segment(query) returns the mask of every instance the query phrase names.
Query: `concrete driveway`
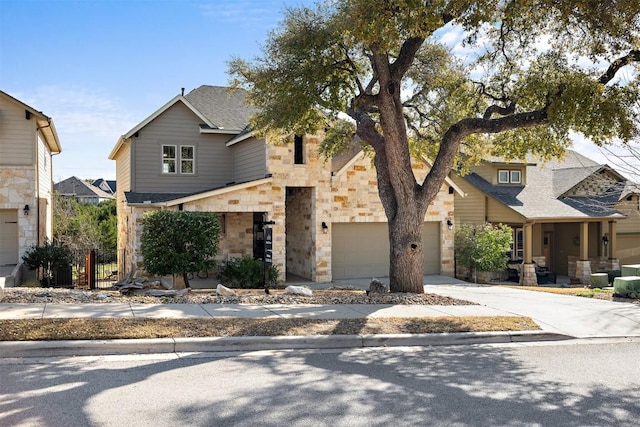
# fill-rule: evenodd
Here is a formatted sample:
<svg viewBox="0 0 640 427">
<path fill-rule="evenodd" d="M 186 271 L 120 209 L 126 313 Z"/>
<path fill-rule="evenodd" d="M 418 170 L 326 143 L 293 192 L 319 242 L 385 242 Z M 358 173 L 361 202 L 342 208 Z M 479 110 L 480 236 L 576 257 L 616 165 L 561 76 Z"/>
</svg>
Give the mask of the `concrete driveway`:
<svg viewBox="0 0 640 427">
<path fill-rule="evenodd" d="M 562 334 L 579 338 L 640 336 L 640 304 L 605 301 L 588 298 L 509 288 L 492 285 L 479 285 L 440 275 L 424 275 L 425 292 L 471 301 L 495 310 L 500 315 L 517 315 L 530 317 L 546 332 Z M 354 279 L 335 281 L 333 285 L 353 287 L 367 289 L 371 278 L 367 279 Z M 376 278 L 388 284 L 388 278 Z"/>
</svg>

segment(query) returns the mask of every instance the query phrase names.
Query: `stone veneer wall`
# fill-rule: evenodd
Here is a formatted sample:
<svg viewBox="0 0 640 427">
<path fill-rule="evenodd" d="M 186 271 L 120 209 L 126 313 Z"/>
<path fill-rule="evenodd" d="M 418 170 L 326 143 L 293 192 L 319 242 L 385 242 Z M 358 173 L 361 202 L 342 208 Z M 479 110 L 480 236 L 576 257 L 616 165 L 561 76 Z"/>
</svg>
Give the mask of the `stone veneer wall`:
<svg viewBox="0 0 640 427">
<path fill-rule="evenodd" d="M 273 262 L 282 274 L 283 279 L 288 270 L 317 282 L 331 282 L 331 228 L 324 234 L 321 225 L 324 221 L 329 227 L 336 222 L 386 222 L 386 217 L 378 196 L 376 174 L 370 158 L 361 158 L 353 163 L 340 174 L 332 175 L 330 165 L 318 156 L 319 138 L 306 136 L 305 142 L 304 164 L 294 164 L 293 145 L 267 144 L 268 171 L 271 175 L 271 182 L 216 195 L 184 204 L 184 210 L 201 211 L 212 211 L 226 214 L 227 220 L 227 233 L 221 241 L 221 253 L 244 247 L 244 254 L 250 255 L 252 250 L 252 212 L 266 212 L 269 220 L 273 220 Z M 449 194 L 446 183 L 428 210 L 424 220 L 440 222 L 441 236 L 441 274 L 453 276 L 453 231 L 446 226 L 446 219 L 453 219 L 453 194 Z M 126 239 L 129 243 L 126 249 L 135 263 L 141 266 L 139 242 L 142 231 L 140 221 L 145 207 L 124 208 L 125 216 L 129 216 L 130 226 L 119 227 L 119 232 L 131 234 Z M 299 199 L 287 208 L 287 188 L 301 188 Z M 287 228 L 286 216 L 304 218 L 304 224 L 301 229 Z M 423 163 L 417 161 L 414 165 L 418 178 L 426 176 L 429 168 Z M 287 232 L 291 240 L 287 244 Z M 131 208 L 131 215 L 125 212 Z"/>
<path fill-rule="evenodd" d="M 0 209 L 14 209 L 18 211 L 18 262 L 21 263 L 21 258 L 25 251 L 31 247 L 38 244 L 38 202 L 36 198 L 35 191 L 36 174 L 34 166 L 12 166 L 0 168 L 0 182 L 2 182 L 2 186 L 0 186 Z M 24 216 L 23 209 L 26 203 L 33 209 L 28 216 Z"/>
<path fill-rule="evenodd" d="M 332 177 L 331 186 L 331 222 L 386 222 L 387 218 L 379 198 L 376 173 L 373 167 L 371 158 L 364 156 L 352 164 L 343 172 Z M 447 219 L 454 221 L 454 194 L 449 194 L 449 186 L 445 182 L 436 198 L 429 207 L 425 216 L 424 221 L 436 222 L 440 223 L 441 244 L 440 248 L 441 266 L 441 274 L 454 277 L 454 230 L 447 227 L 446 223 Z M 414 162 L 412 166 L 416 177 L 420 182 L 430 170 L 424 162 Z"/>
</svg>

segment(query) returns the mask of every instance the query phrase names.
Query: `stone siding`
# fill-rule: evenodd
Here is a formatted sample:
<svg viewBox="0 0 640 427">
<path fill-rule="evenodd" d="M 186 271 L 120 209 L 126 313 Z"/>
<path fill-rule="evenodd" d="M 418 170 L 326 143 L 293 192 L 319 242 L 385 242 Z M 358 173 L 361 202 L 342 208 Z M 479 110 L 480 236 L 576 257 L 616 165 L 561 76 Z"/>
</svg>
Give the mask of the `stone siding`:
<svg viewBox="0 0 640 427">
<path fill-rule="evenodd" d="M 18 224 L 18 234 L 19 262 L 21 262 L 21 258 L 25 251 L 31 247 L 38 244 L 38 203 L 35 186 L 36 178 L 35 168 L 32 166 L 13 166 L 0 168 L 0 181 L 2 184 L 0 187 L 0 209 L 17 210 Z M 29 215 L 25 216 L 23 210 L 25 205 L 29 205 L 31 210 Z"/>
</svg>

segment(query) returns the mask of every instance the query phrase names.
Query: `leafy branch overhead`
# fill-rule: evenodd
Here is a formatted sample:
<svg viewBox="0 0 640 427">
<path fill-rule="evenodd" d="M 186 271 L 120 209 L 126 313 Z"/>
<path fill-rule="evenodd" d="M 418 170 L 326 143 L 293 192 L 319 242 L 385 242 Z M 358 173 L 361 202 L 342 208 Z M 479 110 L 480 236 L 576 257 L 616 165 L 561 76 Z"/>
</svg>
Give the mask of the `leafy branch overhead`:
<svg viewBox="0 0 640 427">
<path fill-rule="evenodd" d="M 418 224 L 453 166 L 464 170 L 466 165 L 489 155 L 523 159 L 529 152 L 544 159 L 561 156 L 568 145 L 570 131 L 576 131 L 602 145 L 613 140 L 628 141 L 638 137 L 637 115 L 640 53 L 640 0 L 575 2 L 567 0 L 542 0 L 534 2 L 507 0 L 462 1 L 458 0 L 333 0 L 311 7 L 288 8 L 280 26 L 269 35 L 261 56 L 250 61 L 236 58 L 229 63 L 235 85 L 249 89 L 249 99 L 260 111 L 251 122 L 256 133 L 274 137 L 325 131 L 326 137 L 322 151 L 329 156 L 355 142 L 374 150 L 380 197 L 390 223 L 392 240 L 395 219 L 414 222 L 410 234 L 416 236 Z M 423 181 L 417 183 L 411 168 L 410 156 L 432 158 L 432 169 Z M 397 237 L 407 248 L 414 236 Z M 402 211 L 412 205 L 410 219 Z M 392 244 L 392 253 L 406 250 Z"/>
</svg>

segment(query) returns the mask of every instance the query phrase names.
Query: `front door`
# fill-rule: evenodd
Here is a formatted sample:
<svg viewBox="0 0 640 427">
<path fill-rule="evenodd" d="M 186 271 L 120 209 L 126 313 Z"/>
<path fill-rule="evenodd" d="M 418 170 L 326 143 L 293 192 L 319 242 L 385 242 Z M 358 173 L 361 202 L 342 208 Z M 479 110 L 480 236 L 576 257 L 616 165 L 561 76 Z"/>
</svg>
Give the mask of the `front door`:
<svg viewBox="0 0 640 427">
<path fill-rule="evenodd" d="M 18 210 L 0 210 L 0 265 L 13 265 L 18 263 Z"/>
</svg>

